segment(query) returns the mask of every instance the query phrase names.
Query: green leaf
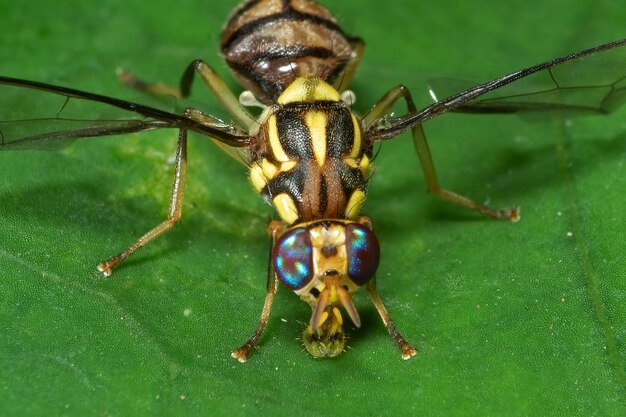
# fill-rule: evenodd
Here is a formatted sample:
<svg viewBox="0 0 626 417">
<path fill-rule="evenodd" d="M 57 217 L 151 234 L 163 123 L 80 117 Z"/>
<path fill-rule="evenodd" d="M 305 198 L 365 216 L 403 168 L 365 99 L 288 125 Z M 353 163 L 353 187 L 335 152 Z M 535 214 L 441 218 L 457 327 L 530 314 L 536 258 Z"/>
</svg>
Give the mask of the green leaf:
<svg viewBox="0 0 626 417">
<path fill-rule="evenodd" d="M 383 144 L 365 210 L 372 218 L 383 249 L 377 287 L 401 331 L 420 351 L 411 361 L 402 361 L 366 295 L 356 297 L 364 327 L 351 333 L 348 351 L 334 360 L 315 360 L 306 354 L 297 339 L 311 311 L 284 287 L 279 289 L 271 319 L 257 351 L 243 366 L 228 355 L 254 331 L 263 302 L 267 256 L 266 220 L 273 214 L 252 191 L 242 167 L 200 136 L 190 142 L 189 177 L 182 223 L 134 256 L 106 280 L 96 272 L 95 264 L 124 248 L 166 216 L 176 132 L 154 132 L 79 142 L 60 152 L 0 152 L 0 415 L 27 416 L 120 416 L 309 415 L 564 416 L 626 416 L 625 281 L 625 110 L 609 116 L 528 125 L 515 118 L 445 115 L 425 125 L 442 185 L 497 207 L 522 206 L 522 220 L 516 224 L 492 221 L 429 196 L 408 136 Z M 347 30 L 364 38 L 368 47 L 353 86 L 363 113 L 388 89 L 402 82 L 410 88 L 420 106 L 428 104 L 427 77 L 446 76 L 482 81 L 564 54 L 622 37 L 626 11 L 619 2 L 526 0 L 488 4 L 451 1 L 423 2 L 362 0 L 328 4 Z M 175 84 L 184 67 L 195 58 L 207 59 L 239 91 L 217 54 L 220 28 L 236 2 L 152 1 L 47 2 L 40 1 L 1 4 L 0 74 L 53 83 L 129 99 L 142 96 L 117 83 L 114 70 L 121 66 L 145 78 Z M 194 98 L 217 107 L 199 81 L 195 83 Z"/>
</svg>

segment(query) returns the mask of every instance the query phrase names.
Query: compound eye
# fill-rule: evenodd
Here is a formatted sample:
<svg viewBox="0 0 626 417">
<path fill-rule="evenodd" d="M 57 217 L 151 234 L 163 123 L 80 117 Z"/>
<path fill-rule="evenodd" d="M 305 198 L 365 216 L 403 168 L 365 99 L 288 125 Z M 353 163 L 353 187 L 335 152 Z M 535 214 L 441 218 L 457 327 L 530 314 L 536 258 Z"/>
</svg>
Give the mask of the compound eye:
<svg viewBox="0 0 626 417">
<path fill-rule="evenodd" d="M 380 255 L 380 249 L 378 241 L 373 232 L 364 226 L 352 222 L 345 227 L 346 247 L 348 262 L 348 276 L 356 285 L 363 285 L 369 281 L 374 275 L 378 267 Z"/>
<path fill-rule="evenodd" d="M 304 228 L 296 228 L 285 233 L 276 243 L 273 250 L 273 261 L 275 269 L 280 280 L 286 286 L 295 291 L 300 289 L 307 285 L 311 280 L 313 275 L 312 245 L 310 235 L 308 230 Z"/>
</svg>

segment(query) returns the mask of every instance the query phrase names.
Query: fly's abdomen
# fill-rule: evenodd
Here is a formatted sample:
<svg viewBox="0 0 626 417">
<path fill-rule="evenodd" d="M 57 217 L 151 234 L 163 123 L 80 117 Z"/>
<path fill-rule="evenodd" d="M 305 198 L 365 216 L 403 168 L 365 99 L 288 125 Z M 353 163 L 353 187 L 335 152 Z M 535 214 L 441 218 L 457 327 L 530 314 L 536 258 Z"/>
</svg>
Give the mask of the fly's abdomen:
<svg viewBox="0 0 626 417">
<path fill-rule="evenodd" d="M 354 54 L 354 43 L 358 39 L 346 36 L 335 19 L 326 9 L 315 3 L 303 0 L 250 0 L 239 7 L 228 21 L 222 33 L 221 50 L 230 69 L 242 84 L 264 102 L 273 102 L 297 77 L 310 76 L 319 77 L 331 84 L 343 71 Z"/>
</svg>

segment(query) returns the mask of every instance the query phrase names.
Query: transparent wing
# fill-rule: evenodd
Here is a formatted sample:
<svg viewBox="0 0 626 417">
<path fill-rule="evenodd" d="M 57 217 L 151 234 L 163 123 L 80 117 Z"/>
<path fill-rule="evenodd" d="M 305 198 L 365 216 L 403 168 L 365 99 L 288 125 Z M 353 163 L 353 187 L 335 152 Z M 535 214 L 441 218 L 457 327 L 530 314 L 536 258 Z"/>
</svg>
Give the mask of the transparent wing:
<svg viewBox="0 0 626 417">
<path fill-rule="evenodd" d="M 215 125 L 206 125 L 187 117 L 140 104 L 63 87 L 0 76 L 0 150 L 25 149 L 57 149 L 65 146 L 75 139 L 113 135 L 165 128 L 185 129 L 198 132 L 224 144 L 234 147 L 242 147 L 248 144 L 248 136 L 237 131 L 227 124 Z"/>
<path fill-rule="evenodd" d="M 387 118 L 377 126 L 372 127 L 367 133 L 369 140 L 389 139 L 417 124 L 422 123 L 437 115 L 452 111 L 472 113 L 517 113 L 531 118 L 542 117 L 555 112 L 564 117 L 594 114 L 607 114 L 619 107 L 626 101 L 626 38 L 578 52 L 509 74 L 486 83 L 474 86 L 435 103 L 419 111 L 395 118 Z M 447 86 L 438 86 L 443 92 L 454 83 L 446 82 Z M 431 93 L 435 98 L 437 93 L 432 89 Z M 462 87 L 457 81 L 456 87 Z"/>
<path fill-rule="evenodd" d="M 244 135 L 246 133 L 235 125 L 231 125 L 225 122 L 230 116 L 224 108 L 207 102 L 199 102 L 184 98 L 178 100 L 178 105 L 182 104 L 186 107 L 191 107 L 202 112 L 203 123 L 214 126 L 218 126 L 230 129 L 234 132 L 239 132 Z M 221 150 L 240 163 L 246 166 L 250 166 L 250 153 L 247 147 L 233 146 L 216 139 L 212 140 Z"/>
<path fill-rule="evenodd" d="M 451 111 L 467 113 L 516 113 L 523 117 L 540 120 L 557 110 L 563 117 L 570 117 L 609 113 L 621 105 L 626 97 L 626 73 L 616 80 L 615 70 L 626 62 L 626 50 L 612 49 L 611 51 L 599 54 L 592 59 L 583 57 L 530 75 L 515 82 L 498 88 L 458 106 Z M 444 97 L 452 93 L 469 89 L 474 83 L 457 80 L 440 78 L 431 80 L 429 84 L 429 91 L 432 97 L 440 96 Z"/>
</svg>

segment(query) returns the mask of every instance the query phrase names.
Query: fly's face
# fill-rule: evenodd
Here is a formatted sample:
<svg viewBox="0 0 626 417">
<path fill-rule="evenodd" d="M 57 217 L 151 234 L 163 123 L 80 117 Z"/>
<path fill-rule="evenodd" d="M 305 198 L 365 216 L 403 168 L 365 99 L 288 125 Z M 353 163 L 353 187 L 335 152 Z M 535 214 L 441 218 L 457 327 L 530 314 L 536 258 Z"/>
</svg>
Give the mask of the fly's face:
<svg viewBox="0 0 626 417">
<path fill-rule="evenodd" d="M 352 296 L 359 287 L 365 285 L 373 278 L 379 263 L 380 250 L 378 240 L 372 231 L 364 225 L 351 221 L 323 220 L 299 225 L 286 231 L 275 244 L 272 253 L 272 260 L 278 279 L 297 294 L 313 308 L 311 318 L 303 333 L 302 341 L 309 353 L 315 357 L 336 356 L 344 350 L 346 337 L 343 327 L 342 310 L 346 312 L 355 326 L 360 328 L 361 320 L 352 300 Z"/>
</svg>

